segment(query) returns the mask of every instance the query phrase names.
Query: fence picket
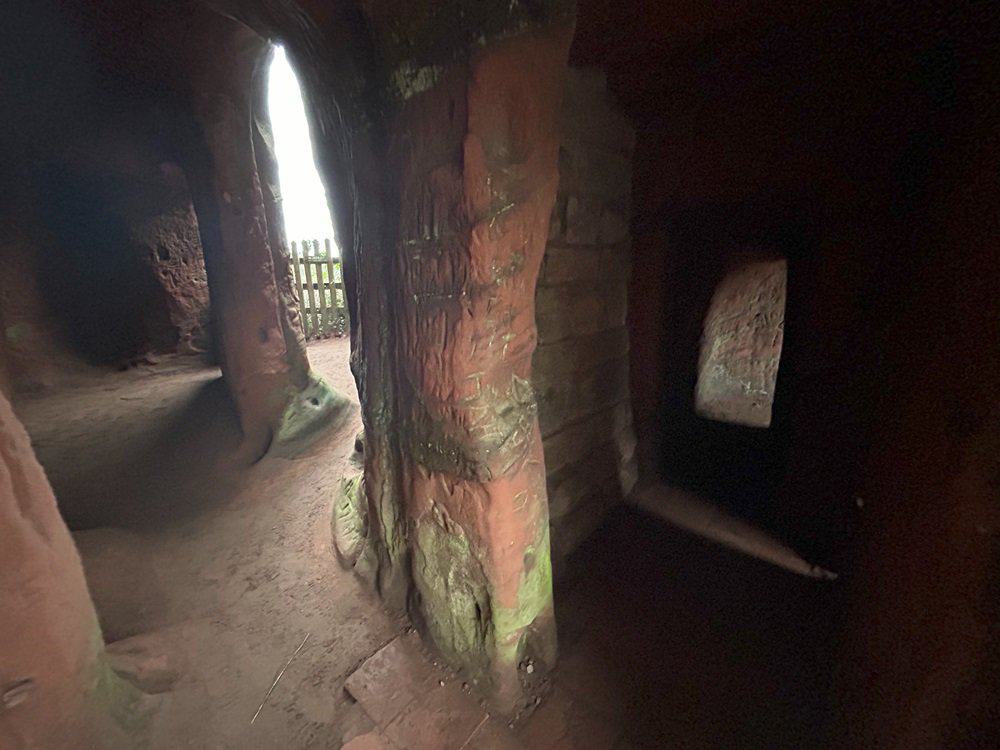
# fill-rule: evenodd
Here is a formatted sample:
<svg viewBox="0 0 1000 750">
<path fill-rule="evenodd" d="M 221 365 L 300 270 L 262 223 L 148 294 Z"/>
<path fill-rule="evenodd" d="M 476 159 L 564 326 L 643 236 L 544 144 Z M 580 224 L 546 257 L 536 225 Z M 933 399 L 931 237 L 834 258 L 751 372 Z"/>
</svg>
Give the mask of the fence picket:
<svg viewBox="0 0 1000 750">
<path fill-rule="evenodd" d="M 306 335 L 304 319 L 305 315 L 305 300 L 303 296 L 301 268 L 299 267 L 298 250 L 296 242 L 292 241 L 290 245 L 290 256 L 295 282 L 295 293 L 299 306 L 299 314 L 300 322 L 303 328 L 303 335 Z"/>
<path fill-rule="evenodd" d="M 308 300 L 309 306 L 308 310 L 309 322 L 307 333 L 307 338 L 313 338 L 317 336 L 319 331 L 318 323 L 316 298 L 315 296 L 313 278 L 313 265 L 310 261 L 308 254 L 305 254 L 303 265 L 303 272 L 305 289 Z M 308 247 L 308 241 L 303 241 L 303 247 Z"/>
<path fill-rule="evenodd" d="M 289 253 L 300 310 L 300 319 L 304 336 L 309 339 L 346 334 L 347 326 L 346 291 L 344 287 L 342 261 L 333 255 L 334 248 L 330 239 L 324 239 L 322 249 L 319 240 L 305 240 L 289 243 Z"/>
<path fill-rule="evenodd" d="M 318 334 L 325 337 L 330 333 L 329 317 L 329 308 L 326 296 L 326 285 L 324 279 L 324 263 L 321 258 L 315 265 L 317 281 L 317 290 L 319 305 L 319 327 Z"/>
<path fill-rule="evenodd" d="M 311 289 L 315 292 L 316 298 L 316 303 L 313 310 L 313 318 L 314 336 L 319 338 L 323 331 L 322 308 L 322 301 L 323 297 L 321 265 L 317 262 L 319 258 L 319 241 L 313 238 L 311 245 L 313 252 L 311 267 L 312 275 L 315 279 L 311 283 Z"/>
<path fill-rule="evenodd" d="M 348 315 L 346 291 L 344 284 L 343 265 L 339 265 L 339 275 L 335 284 L 335 293 L 337 296 L 337 302 L 338 312 L 344 321 L 344 333 L 346 334 L 350 324 Z"/>
<path fill-rule="evenodd" d="M 327 331 L 330 333 L 337 333 L 339 325 L 338 321 L 339 315 L 339 304 L 337 292 L 335 284 L 335 272 L 330 239 L 325 239 L 326 263 L 326 270 L 328 277 L 328 282 L 325 287 L 329 289 L 330 297 L 330 304 L 328 310 L 328 316 Z"/>
</svg>

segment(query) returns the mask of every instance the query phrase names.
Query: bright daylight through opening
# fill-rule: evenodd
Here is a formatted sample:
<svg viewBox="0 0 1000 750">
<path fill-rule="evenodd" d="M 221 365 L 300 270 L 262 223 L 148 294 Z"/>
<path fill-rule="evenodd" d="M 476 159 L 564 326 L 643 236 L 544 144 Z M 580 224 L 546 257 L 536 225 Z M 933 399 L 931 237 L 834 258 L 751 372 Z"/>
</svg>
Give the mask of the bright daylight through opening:
<svg viewBox="0 0 1000 750">
<path fill-rule="evenodd" d="M 331 239 L 334 254 L 340 256 L 335 239 L 325 190 L 316 168 L 311 139 L 299 82 L 283 48 L 277 46 L 269 69 L 268 84 L 268 109 L 273 132 L 275 152 L 278 164 L 285 234 L 289 241 L 318 240 Z"/>
</svg>

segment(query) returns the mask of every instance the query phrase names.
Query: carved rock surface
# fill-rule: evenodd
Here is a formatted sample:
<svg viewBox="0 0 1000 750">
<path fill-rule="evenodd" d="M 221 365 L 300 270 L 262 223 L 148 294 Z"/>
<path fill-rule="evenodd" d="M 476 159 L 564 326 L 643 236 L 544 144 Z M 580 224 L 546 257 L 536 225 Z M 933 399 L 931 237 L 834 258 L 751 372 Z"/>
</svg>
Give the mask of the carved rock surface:
<svg viewBox="0 0 1000 750">
<path fill-rule="evenodd" d="M 756 427 L 769 427 L 783 337 L 787 267 L 786 260 L 747 260 L 732 269 L 717 287 L 705 320 L 695 398 L 697 412 L 703 417 Z"/>
<path fill-rule="evenodd" d="M 549 663 L 554 657 L 554 632 L 545 474 L 530 363 L 537 339 L 534 318 L 535 287 L 544 251 L 558 180 L 558 111 L 570 29 L 525 32 L 477 50 L 468 66 L 455 66 L 442 72 L 435 87 L 411 96 L 402 109 L 396 155 L 402 171 L 401 233 L 398 260 L 400 278 L 398 336 L 402 382 L 404 486 L 419 607 L 416 614 L 437 647 L 455 664 L 463 667 L 506 703 L 519 693 L 517 663 L 526 651 Z"/>
</svg>

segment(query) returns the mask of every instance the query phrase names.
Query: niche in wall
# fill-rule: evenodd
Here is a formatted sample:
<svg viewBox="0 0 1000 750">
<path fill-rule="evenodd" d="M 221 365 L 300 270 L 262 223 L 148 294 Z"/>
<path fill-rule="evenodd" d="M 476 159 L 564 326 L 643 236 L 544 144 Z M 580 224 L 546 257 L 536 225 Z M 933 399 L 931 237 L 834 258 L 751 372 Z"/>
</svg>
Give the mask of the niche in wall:
<svg viewBox="0 0 1000 750">
<path fill-rule="evenodd" d="M 704 321 L 695 392 L 695 409 L 699 416 L 723 422 L 762 428 L 770 427 L 783 333 L 786 294 L 787 266 L 785 259 L 757 254 L 744 254 L 729 266 L 715 290 Z"/>
</svg>

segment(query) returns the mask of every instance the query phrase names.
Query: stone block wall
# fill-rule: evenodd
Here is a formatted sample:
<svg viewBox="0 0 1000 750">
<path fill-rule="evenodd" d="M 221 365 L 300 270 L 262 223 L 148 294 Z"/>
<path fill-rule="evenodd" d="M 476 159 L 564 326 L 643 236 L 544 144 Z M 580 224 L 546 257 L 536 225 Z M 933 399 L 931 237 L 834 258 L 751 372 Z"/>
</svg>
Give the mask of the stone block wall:
<svg viewBox="0 0 1000 750">
<path fill-rule="evenodd" d="M 599 525 L 608 508 L 622 501 L 636 481 L 635 445 L 628 382 L 628 335 L 625 325 L 630 259 L 629 219 L 634 132 L 625 117 L 616 110 L 601 72 L 572 68 L 567 79 L 562 116 L 562 144 L 560 150 L 560 184 L 536 295 L 536 317 L 539 339 L 533 365 L 533 380 L 537 394 L 546 463 L 551 522 L 552 556 L 558 572 L 561 562 Z"/>
</svg>

